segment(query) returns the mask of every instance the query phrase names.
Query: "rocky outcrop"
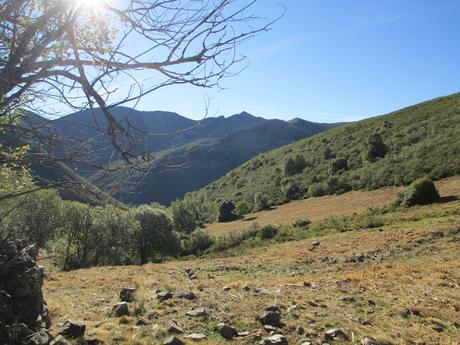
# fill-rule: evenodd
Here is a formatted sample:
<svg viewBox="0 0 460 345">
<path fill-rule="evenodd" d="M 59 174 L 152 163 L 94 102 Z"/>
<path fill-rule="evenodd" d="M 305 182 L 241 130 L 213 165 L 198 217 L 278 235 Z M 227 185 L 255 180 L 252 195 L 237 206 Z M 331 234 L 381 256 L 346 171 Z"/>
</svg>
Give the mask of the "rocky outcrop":
<svg viewBox="0 0 460 345">
<path fill-rule="evenodd" d="M 37 265 L 36 262 L 38 251 L 34 245 L 30 245 L 25 241 L 5 241 L 0 244 L 0 344 L 9 345 L 35 344 L 40 343 L 48 343 L 49 339 L 45 330 L 50 324 L 46 305 L 43 299 L 42 289 L 43 279 L 43 267 Z"/>
</svg>

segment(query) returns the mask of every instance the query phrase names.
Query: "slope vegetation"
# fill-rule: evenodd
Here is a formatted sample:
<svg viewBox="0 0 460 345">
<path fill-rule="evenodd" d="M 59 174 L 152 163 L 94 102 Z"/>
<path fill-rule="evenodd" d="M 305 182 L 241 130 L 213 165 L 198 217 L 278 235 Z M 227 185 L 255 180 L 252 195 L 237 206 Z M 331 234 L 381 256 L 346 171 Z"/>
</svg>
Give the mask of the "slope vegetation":
<svg viewBox="0 0 460 345">
<path fill-rule="evenodd" d="M 460 101 L 460 93 L 418 104 L 387 115 L 371 118 L 332 129 L 311 137 L 257 156 L 199 191 L 187 194 L 184 201 L 190 205 L 199 205 L 208 222 L 215 219 L 217 206 L 225 200 L 230 200 L 237 204 L 246 203 L 252 208 L 257 206 L 257 200 L 264 196 L 271 205 L 283 204 L 291 200 L 321 195 L 343 193 L 351 190 L 374 189 L 385 186 L 405 185 L 422 176 L 428 176 L 435 180 L 460 173 Z M 300 156 L 301 169 L 287 170 L 288 163 L 299 161 Z"/>
</svg>

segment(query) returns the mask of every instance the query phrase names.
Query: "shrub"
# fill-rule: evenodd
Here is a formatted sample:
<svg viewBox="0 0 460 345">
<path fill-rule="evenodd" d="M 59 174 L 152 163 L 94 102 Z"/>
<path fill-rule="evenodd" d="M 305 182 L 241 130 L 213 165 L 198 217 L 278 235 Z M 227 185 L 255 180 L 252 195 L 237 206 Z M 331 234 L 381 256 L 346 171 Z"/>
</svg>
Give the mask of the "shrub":
<svg viewBox="0 0 460 345">
<path fill-rule="evenodd" d="M 191 254 L 198 255 L 206 250 L 214 244 L 213 238 L 202 230 L 196 230 L 192 232 L 189 238 L 183 241 L 183 255 L 189 255 Z"/>
<path fill-rule="evenodd" d="M 295 221 L 292 225 L 293 227 L 298 228 L 304 228 L 308 227 L 311 223 L 311 221 L 310 220 L 306 218 L 302 218 Z"/>
<path fill-rule="evenodd" d="M 238 218 L 238 216 L 232 212 L 235 210 L 235 204 L 231 201 L 224 201 L 219 207 L 218 209 L 218 213 L 217 218 L 218 222 L 227 222 L 232 221 Z"/>
<path fill-rule="evenodd" d="M 255 193 L 254 198 L 254 210 L 255 212 L 259 211 L 268 210 L 271 208 L 267 196 L 259 193 Z"/>
<path fill-rule="evenodd" d="M 323 183 L 317 183 L 310 185 L 308 190 L 308 194 L 313 197 L 317 197 L 325 195 L 328 193 L 328 187 Z"/>
<path fill-rule="evenodd" d="M 303 171 L 303 170 L 306 166 L 306 162 L 303 156 L 301 155 L 297 155 L 294 159 L 290 158 L 286 161 L 285 165 L 284 172 L 286 176 L 291 176 L 299 173 Z"/>
<path fill-rule="evenodd" d="M 407 187 L 405 191 L 400 194 L 399 201 L 400 206 L 409 207 L 416 205 L 423 205 L 432 203 L 436 202 L 439 198 L 439 194 L 432 180 L 425 177 L 426 178 L 421 178 L 414 181 Z"/>
<path fill-rule="evenodd" d="M 171 211 L 174 225 L 174 229 L 179 232 L 190 233 L 195 230 L 198 225 L 199 221 L 197 220 L 197 216 L 193 209 L 182 201 L 177 200 L 171 203 Z"/>
<path fill-rule="evenodd" d="M 278 228 L 272 225 L 266 225 L 262 227 L 259 230 L 258 234 L 261 239 L 271 239 L 276 236 L 276 235 L 278 232 Z"/>
<path fill-rule="evenodd" d="M 338 158 L 331 162 L 331 172 L 334 174 L 340 171 L 343 171 L 348 170 L 348 163 L 346 158 Z"/>
<path fill-rule="evenodd" d="M 241 217 L 251 212 L 251 208 L 249 204 L 245 201 L 241 201 L 236 207 L 236 214 Z"/>
<path fill-rule="evenodd" d="M 375 162 L 378 158 L 382 158 L 387 154 L 388 150 L 388 148 L 384 142 L 379 134 L 374 134 L 370 135 L 367 141 L 366 148 L 366 159 L 371 162 Z"/>
<path fill-rule="evenodd" d="M 166 212 L 166 211 L 160 208 L 147 205 L 140 205 L 134 212 L 134 217 L 139 223 L 138 231 L 134 234 L 136 243 L 137 250 L 141 264 L 145 264 L 149 260 L 156 261 L 160 260 L 163 256 L 176 256 L 180 249 L 180 242 L 178 237 L 173 231 L 173 224 L 171 219 Z"/>
<path fill-rule="evenodd" d="M 323 157 L 326 161 L 327 160 L 334 158 L 335 156 L 332 151 L 329 147 L 326 147 L 323 152 Z"/>
<path fill-rule="evenodd" d="M 288 201 L 293 200 L 299 199 L 302 195 L 301 189 L 299 188 L 298 184 L 297 184 L 293 182 L 289 182 L 288 184 L 282 187 L 282 191 L 286 200 Z"/>
</svg>

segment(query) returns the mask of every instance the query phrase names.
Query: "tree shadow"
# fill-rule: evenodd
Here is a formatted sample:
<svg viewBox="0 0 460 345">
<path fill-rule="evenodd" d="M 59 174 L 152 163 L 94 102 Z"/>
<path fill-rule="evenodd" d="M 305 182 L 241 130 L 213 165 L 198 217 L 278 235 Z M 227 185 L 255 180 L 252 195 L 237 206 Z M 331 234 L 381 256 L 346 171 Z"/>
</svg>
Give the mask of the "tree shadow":
<svg viewBox="0 0 460 345">
<path fill-rule="evenodd" d="M 444 196 L 439 198 L 437 202 L 438 203 L 446 203 L 454 201 L 460 200 L 460 197 L 456 196 L 452 196 L 454 195 L 450 196 Z"/>
</svg>

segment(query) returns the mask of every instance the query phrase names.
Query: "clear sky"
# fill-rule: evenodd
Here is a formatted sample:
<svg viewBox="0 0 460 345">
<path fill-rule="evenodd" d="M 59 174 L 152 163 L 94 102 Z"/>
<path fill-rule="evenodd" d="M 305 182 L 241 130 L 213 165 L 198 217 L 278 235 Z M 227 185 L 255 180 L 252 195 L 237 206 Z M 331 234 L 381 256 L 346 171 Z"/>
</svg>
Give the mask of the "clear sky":
<svg viewBox="0 0 460 345">
<path fill-rule="evenodd" d="M 210 113 L 216 115 L 231 115 L 245 110 L 255 115 L 271 118 L 291 119 L 297 117 L 320 122 L 349 121 L 386 113 L 428 99 L 460 91 L 460 0 L 260 0 L 257 10 L 258 15 L 269 18 L 274 17 L 281 12 L 280 3 L 286 5 L 287 13 L 270 31 L 241 46 L 239 52 L 250 57 L 250 66 L 238 75 L 223 82 L 224 90 L 207 90 L 186 86 L 168 88 L 145 97 L 137 107 L 141 110 L 163 110 L 174 111 L 191 118 L 202 118 L 206 98 L 210 99 Z"/>
</svg>

